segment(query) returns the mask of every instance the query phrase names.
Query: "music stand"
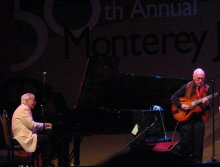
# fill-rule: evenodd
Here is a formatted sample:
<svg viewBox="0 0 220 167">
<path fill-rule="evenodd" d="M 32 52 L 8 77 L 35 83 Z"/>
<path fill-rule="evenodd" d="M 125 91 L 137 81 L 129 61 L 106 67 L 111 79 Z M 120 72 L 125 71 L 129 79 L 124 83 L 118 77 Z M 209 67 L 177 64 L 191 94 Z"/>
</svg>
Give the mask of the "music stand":
<svg viewBox="0 0 220 167">
<path fill-rule="evenodd" d="M 154 105 L 153 104 L 152 109 L 148 110 L 138 109 L 132 110 L 128 110 L 133 112 L 134 117 L 135 127 L 137 124 L 140 128 L 140 130 L 141 132 L 137 135 L 127 144 L 123 147 L 123 150 L 136 141 L 141 138 L 144 138 L 144 142 L 149 142 L 158 141 L 156 142 L 165 141 L 171 141 L 171 139 L 166 137 L 166 132 L 164 124 L 162 112 L 164 110 L 159 106 Z M 146 125 L 143 125 L 145 122 L 146 124 L 146 120 L 139 120 L 138 116 L 141 114 L 151 114 L 152 117 L 150 119 L 154 116 L 154 120 L 149 120 L 148 118 Z M 154 134 L 150 133 L 150 130 L 154 128 L 156 125 L 157 127 L 159 123 L 159 131 L 156 130 Z M 157 115 L 159 115 L 159 118 L 157 118 Z M 141 125 L 143 127 L 140 127 L 140 124 L 143 124 Z M 135 117 L 136 115 L 136 119 L 135 121 Z M 147 136 L 149 137 L 146 137 Z"/>
</svg>

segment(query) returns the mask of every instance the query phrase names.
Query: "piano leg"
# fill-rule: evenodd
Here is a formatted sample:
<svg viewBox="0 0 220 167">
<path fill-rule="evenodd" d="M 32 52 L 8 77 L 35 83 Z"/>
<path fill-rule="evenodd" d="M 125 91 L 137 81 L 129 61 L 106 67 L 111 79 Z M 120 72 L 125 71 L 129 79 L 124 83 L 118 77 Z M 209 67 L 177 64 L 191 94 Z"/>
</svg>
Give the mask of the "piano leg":
<svg viewBox="0 0 220 167">
<path fill-rule="evenodd" d="M 73 149 L 70 155 L 69 161 L 70 163 L 73 158 L 74 160 L 74 166 L 79 166 L 80 164 L 80 146 L 82 138 L 83 137 L 78 136 L 74 136 L 73 141 Z"/>
<path fill-rule="evenodd" d="M 69 147 L 70 139 L 63 139 L 65 140 L 61 140 L 59 143 L 60 148 L 59 157 L 59 166 L 65 167 L 69 167 L 70 165 L 69 158 L 68 160 L 69 151 Z"/>
</svg>

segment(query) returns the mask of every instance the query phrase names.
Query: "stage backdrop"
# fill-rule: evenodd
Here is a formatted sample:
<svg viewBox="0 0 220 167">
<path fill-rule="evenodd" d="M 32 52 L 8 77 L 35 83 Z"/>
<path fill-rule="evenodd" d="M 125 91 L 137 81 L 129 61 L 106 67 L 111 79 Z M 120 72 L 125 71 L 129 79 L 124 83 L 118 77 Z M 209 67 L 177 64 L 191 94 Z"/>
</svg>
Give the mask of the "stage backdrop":
<svg viewBox="0 0 220 167">
<path fill-rule="evenodd" d="M 194 69 L 201 66 L 206 72 L 206 79 L 209 84 L 214 80 L 215 89 L 219 89 L 220 59 L 220 10 L 219 12 L 220 1 L 212 0 L 183 0 L 177 1 L 171 0 L 167 1 L 151 0 L 134 0 L 130 1 L 122 0 L 114 0 L 102 1 L 98 0 L 64 1 L 49 0 L 43 1 L 15 0 L 2 0 L 0 3 L 0 17 L 1 47 L 0 51 L 1 57 L 0 61 L 1 63 L 0 69 L 1 75 L 0 85 L 5 85 L 11 77 L 23 77 L 41 82 L 45 79 L 48 84 L 52 86 L 54 91 L 61 93 L 65 101 L 68 108 L 73 109 L 76 104 L 79 91 L 88 58 L 106 58 L 117 57 L 118 60 L 117 69 L 119 73 L 127 75 L 157 76 L 173 78 L 185 78 L 190 80 Z M 207 125 L 204 160 L 210 159 L 212 153 L 211 148 L 212 127 L 211 118 Z M 219 114 L 217 109 L 218 101 L 214 110 L 216 117 L 216 146 L 220 143 L 219 128 Z M 10 93 L 17 89 L 15 84 L 9 92 Z M 220 156 L 220 151 L 218 146 L 216 150 L 218 156 Z"/>
</svg>

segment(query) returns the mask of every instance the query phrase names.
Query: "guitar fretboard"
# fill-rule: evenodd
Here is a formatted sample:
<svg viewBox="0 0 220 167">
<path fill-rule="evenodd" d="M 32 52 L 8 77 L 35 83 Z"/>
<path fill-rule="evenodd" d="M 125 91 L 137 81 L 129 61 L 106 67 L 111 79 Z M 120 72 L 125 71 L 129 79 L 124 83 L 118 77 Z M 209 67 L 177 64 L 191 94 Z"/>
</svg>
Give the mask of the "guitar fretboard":
<svg viewBox="0 0 220 167">
<path fill-rule="evenodd" d="M 196 100 L 191 104 L 196 105 L 202 102 L 203 99 L 206 98 L 210 99 L 216 97 L 218 94 L 218 92 L 215 92 L 215 93 L 204 97 L 200 99 Z"/>
</svg>

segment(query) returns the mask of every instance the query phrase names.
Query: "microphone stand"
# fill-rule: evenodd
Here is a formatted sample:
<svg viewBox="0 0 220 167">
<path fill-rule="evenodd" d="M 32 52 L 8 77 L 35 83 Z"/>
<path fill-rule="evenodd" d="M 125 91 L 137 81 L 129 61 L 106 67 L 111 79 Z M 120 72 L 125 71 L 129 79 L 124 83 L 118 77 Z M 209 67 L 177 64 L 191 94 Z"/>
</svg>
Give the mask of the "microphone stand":
<svg viewBox="0 0 220 167">
<path fill-rule="evenodd" d="M 43 124 L 43 134 L 45 140 L 46 129 L 45 131 L 45 112 L 44 107 L 46 100 L 46 78 L 47 72 L 44 72 L 42 73 L 43 77 L 43 82 L 42 97 L 41 111 L 41 115 Z"/>
<path fill-rule="evenodd" d="M 121 149 L 123 150 L 127 148 L 127 147 L 133 143 L 135 142 L 133 141 L 135 141 L 146 132 L 151 128 L 157 123 L 157 120 L 154 122 L 149 126 L 145 127 L 145 129 L 136 136 L 128 143 Z"/>
<path fill-rule="evenodd" d="M 212 93 L 212 135 L 213 133 L 212 142 L 212 155 L 211 162 L 216 162 L 215 153 L 215 120 L 214 117 L 215 119 L 214 113 L 214 109 L 215 111 L 214 106 L 214 90 L 215 86 L 214 88 L 215 81 L 213 78 L 211 81 L 212 85 L 211 83 Z"/>
<path fill-rule="evenodd" d="M 216 157 L 215 156 L 215 115 L 214 110 L 215 112 L 215 107 L 214 103 L 215 103 L 214 99 L 215 95 L 215 79 L 219 77 L 220 75 L 219 73 L 218 75 L 217 75 L 214 77 L 213 78 L 211 81 L 211 89 L 212 101 L 211 105 L 212 117 L 212 156 L 210 162 L 212 163 L 216 163 L 217 161 Z"/>
</svg>

